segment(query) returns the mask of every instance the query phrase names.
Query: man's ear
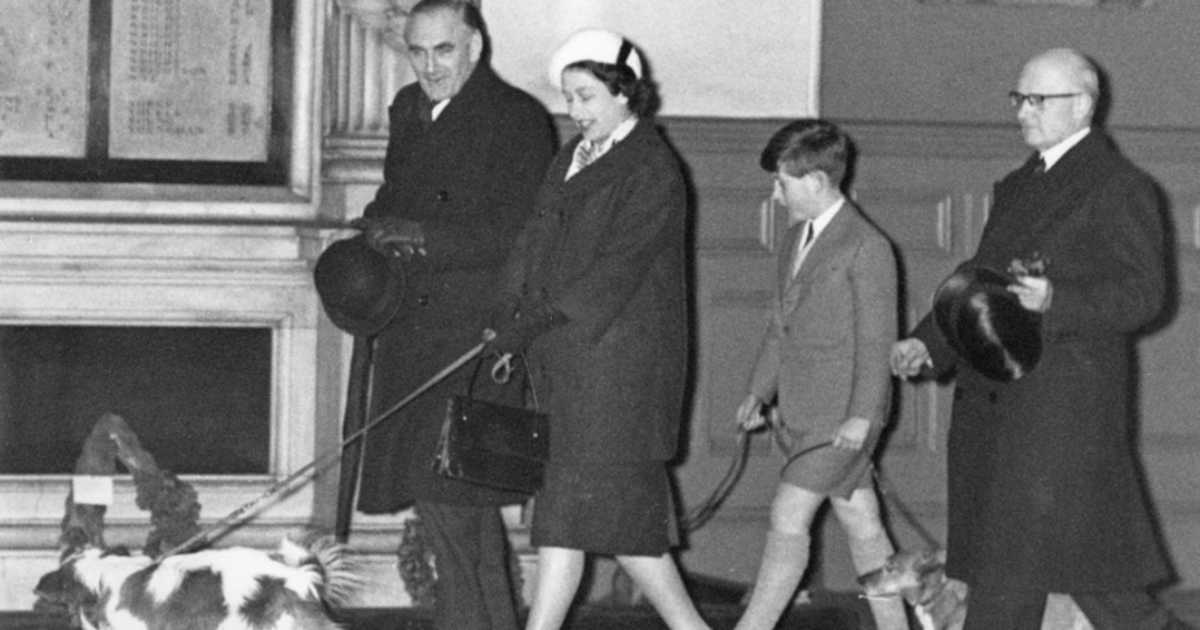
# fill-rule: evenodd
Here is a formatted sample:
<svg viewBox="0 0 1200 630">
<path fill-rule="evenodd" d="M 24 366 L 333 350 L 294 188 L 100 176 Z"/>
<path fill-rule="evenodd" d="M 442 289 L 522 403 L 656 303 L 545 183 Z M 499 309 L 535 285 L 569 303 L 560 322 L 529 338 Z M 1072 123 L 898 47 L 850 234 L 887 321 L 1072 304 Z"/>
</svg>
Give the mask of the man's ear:
<svg viewBox="0 0 1200 630">
<path fill-rule="evenodd" d="M 1090 94 L 1084 93 L 1079 98 L 1075 99 L 1075 103 L 1073 107 L 1073 113 L 1078 120 L 1090 122 L 1095 110 L 1096 100 Z"/>
<path fill-rule="evenodd" d="M 824 171 L 819 169 L 810 172 L 812 185 L 811 185 L 814 192 L 822 192 L 834 186 L 828 174 Z"/>
<path fill-rule="evenodd" d="M 473 64 L 478 62 L 482 56 L 483 46 L 483 42 L 482 33 L 475 31 L 470 40 L 470 59 Z"/>
</svg>

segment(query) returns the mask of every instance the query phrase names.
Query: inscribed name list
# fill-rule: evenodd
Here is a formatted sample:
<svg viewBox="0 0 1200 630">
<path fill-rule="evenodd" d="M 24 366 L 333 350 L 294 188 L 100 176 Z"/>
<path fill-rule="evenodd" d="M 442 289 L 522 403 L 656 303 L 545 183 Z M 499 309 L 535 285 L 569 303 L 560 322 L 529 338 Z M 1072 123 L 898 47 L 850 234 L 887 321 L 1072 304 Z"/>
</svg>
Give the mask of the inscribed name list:
<svg viewBox="0 0 1200 630">
<path fill-rule="evenodd" d="M 64 158 L 82 158 L 86 150 L 89 0 L 0 0 L 0 142 L 0 156 Z"/>
<path fill-rule="evenodd" d="M 271 0 L 113 0 L 110 84 L 109 157 L 123 159 L 259 162 L 267 160 L 271 113 L 270 40 Z"/>
</svg>

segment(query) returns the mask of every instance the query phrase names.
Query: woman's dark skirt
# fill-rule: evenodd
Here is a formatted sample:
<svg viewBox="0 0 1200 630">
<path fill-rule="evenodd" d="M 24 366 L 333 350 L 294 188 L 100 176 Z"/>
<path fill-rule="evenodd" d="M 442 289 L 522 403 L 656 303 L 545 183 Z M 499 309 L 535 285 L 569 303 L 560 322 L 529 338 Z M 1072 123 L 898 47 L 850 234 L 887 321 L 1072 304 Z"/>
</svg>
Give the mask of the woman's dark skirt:
<svg viewBox="0 0 1200 630">
<path fill-rule="evenodd" d="M 679 534 L 670 481 L 665 463 L 660 461 L 647 462 L 547 464 L 543 489 L 537 494 L 534 507 L 531 540 L 534 547 L 560 547 L 607 555 L 661 556 L 679 543 Z"/>
</svg>

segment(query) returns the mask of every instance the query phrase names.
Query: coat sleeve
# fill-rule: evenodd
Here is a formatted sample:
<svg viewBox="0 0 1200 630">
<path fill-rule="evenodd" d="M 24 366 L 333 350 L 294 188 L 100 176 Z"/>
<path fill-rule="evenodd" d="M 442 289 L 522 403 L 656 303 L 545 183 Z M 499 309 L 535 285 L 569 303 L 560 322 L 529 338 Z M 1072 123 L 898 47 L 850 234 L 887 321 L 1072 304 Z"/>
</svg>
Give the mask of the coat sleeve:
<svg viewBox="0 0 1200 630">
<path fill-rule="evenodd" d="M 395 173 L 391 166 L 400 162 L 403 149 L 413 140 L 407 131 L 411 129 L 410 122 L 414 115 L 415 104 L 411 90 L 400 89 L 388 107 L 389 133 L 384 160 L 384 179 L 372 200 L 364 208 L 362 216 L 372 218 L 383 217 L 393 213 L 393 209 L 401 205 L 395 201 L 399 194 L 399 183 L 394 181 Z"/>
<path fill-rule="evenodd" d="M 858 249 L 854 258 L 850 276 L 853 305 L 853 333 L 854 355 L 853 379 L 849 408 L 851 417 L 864 418 L 880 425 L 887 420 L 890 397 L 891 378 L 888 361 L 891 346 L 897 336 L 897 275 L 895 257 L 889 243 L 882 239 L 866 239 Z"/>
<path fill-rule="evenodd" d="M 1148 323 L 1160 313 L 1166 300 L 1167 283 L 1165 231 L 1153 182 L 1136 171 L 1128 171 L 1122 176 L 1108 179 L 1101 190 L 1097 191 L 1090 215 L 1094 229 L 1088 245 L 1100 252 L 1103 263 L 1076 278 L 1056 279 L 1052 260 L 1048 272 L 1053 292 L 1050 307 L 1043 320 L 1044 333 L 1051 338 L 1101 335 L 1115 333 L 1132 333 Z"/>
<path fill-rule="evenodd" d="M 771 313 L 750 375 L 749 392 L 762 401 L 771 401 L 778 393 L 782 335 L 782 324 L 779 309 L 772 304 Z"/>
</svg>

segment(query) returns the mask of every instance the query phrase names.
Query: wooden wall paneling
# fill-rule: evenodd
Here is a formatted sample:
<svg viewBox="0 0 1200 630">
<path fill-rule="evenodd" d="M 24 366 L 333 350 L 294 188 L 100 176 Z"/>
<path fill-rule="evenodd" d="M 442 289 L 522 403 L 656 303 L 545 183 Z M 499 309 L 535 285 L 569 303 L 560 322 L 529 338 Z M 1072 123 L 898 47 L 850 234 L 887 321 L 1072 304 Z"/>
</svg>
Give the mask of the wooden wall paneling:
<svg viewBox="0 0 1200 630">
<path fill-rule="evenodd" d="M 694 193 L 694 377 L 686 447 L 675 475 L 685 511 L 706 498 L 728 468 L 738 446 L 731 416 L 741 398 L 762 331 L 775 273 L 777 243 L 787 219 L 769 205 L 770 179 L 756 164 L 763 143 L 783 121 L 673 118 L 660 121 L 685 162 Z M 854 186 L 856 201 L 894 239 L 902 265 L 906 326 L 928 311 L 934 289 L 954 266 L 973 253 L 990 208 L 992 182 L 1020 164 L 1027 151 L 1013 125 L 937 124 L 850 121 L 845 124 L 861 148 Z M 1179 301 L 1173 319 L 1141 343 L 1142 393 L 1141 452 L 1165 538 L 1185 586 L 1200 586 L 1200 429 L 1195 421 L 1200 400 L 1200 244 L 1200 192 L 1195 175 L 1200 158 L 1200 130 L 1121 129 L 1113 134 L 1162 185 L 1170 204 L 1178 256 Z M 896 429 L 880 458 L 882 470 L 925 527 L 945 540 L 945 441 L 953 384 L 899 385 Z M 692 534 L 680 558 L 688 570 L 748 583 L 756 570 L 778 472 L 779 455 L 762 435 L 757 435 L 744 476 L 711 522 Z M 344 187 L 350 208 L 327 208 L 328 214 L 354 216 L 377 180 L 384 142 L 343 132 L 326 142 L 326 193 Z M 834 519 L 825 519 L 824 547 L 815 552 L 813 585 L 846 590 L 854 588 L 848 556 Z M 920 545 L 919 537 L 892 513 L 892 528 L 901 546 Z M 567 120 L 557 118 L 564 139 L 575 132 Z"/>
</svg>

